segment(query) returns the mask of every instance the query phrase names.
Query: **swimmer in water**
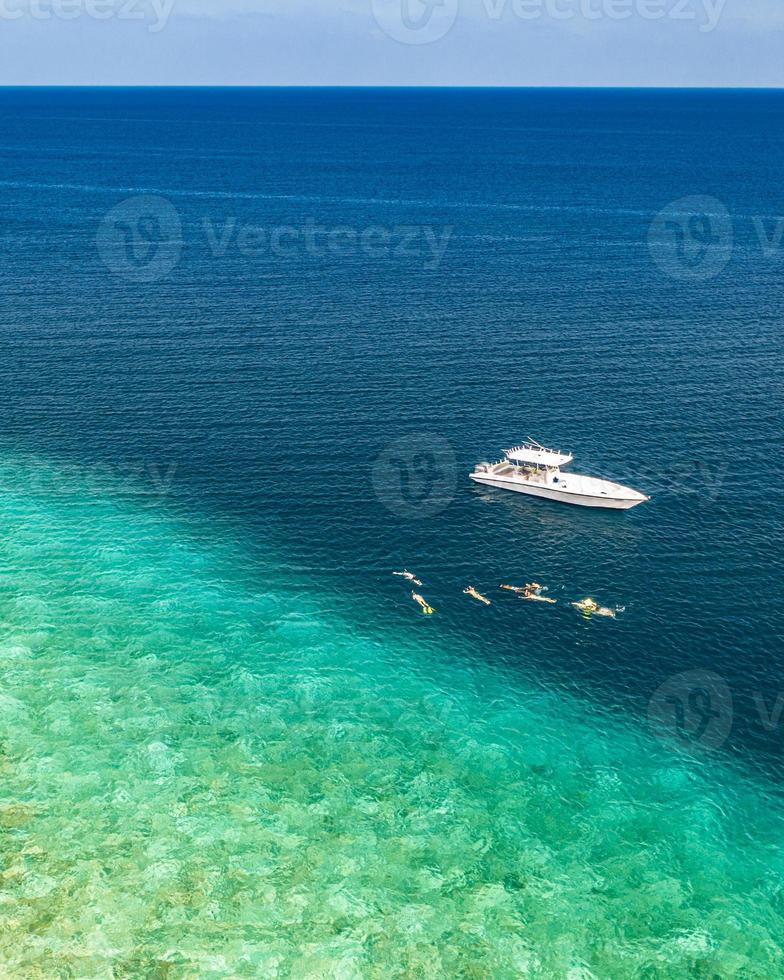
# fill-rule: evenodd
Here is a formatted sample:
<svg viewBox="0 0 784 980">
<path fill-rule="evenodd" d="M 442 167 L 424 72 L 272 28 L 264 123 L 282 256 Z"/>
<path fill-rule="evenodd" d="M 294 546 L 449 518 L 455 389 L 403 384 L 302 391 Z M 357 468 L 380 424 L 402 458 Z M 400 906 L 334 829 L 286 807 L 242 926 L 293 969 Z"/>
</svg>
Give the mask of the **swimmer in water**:
<svg viewBox="0 0 784 980">
<path fill-rule="evenodd" d="M 543 588 L 539 583 L 527 583 L 523 591 L 522 598 L 527 600 L 544 602 L 551 604 L 556 604 L 557 600 L 546 597 L 540 594 Z"/>
<path fill-rule="evenodd" d="M 606 607 L 600 607 L 596 601 L 591 598 L 586 598 L 580 601 L 571 603 L 575 608 L 582 612 L 587 619 L 593 614 L 606 617 L 615 618 L 616 612 Z"/>
<path fill-rule="evenodd" d="M 499 588 L 519 594 L 524 594 L 527 588 L 513 586 L 506 584 L 500 584 Z"/>
<path fill-rule="evenodd" d="M 393 575 L 402 577 L 416 585 L 421 587 L 423 583 L 415 577 L 412 573 L 407 570 L 400 572 L 392 572 Z"/>
<path fill-rule="evenodd" d="M 489 599 L 482 595 L 472 586 L 468 586 L 462 591 L 466 594 L 487 605 L 490 605 L 491 603 Z"/>
<path fill-rule="evenodd" d="M 420 594 L 412 591 L 411 595 L 412 599 L 420 605 L 424 614 L 429 615 L 433 614 L 434 610 Z"/>
</svg>

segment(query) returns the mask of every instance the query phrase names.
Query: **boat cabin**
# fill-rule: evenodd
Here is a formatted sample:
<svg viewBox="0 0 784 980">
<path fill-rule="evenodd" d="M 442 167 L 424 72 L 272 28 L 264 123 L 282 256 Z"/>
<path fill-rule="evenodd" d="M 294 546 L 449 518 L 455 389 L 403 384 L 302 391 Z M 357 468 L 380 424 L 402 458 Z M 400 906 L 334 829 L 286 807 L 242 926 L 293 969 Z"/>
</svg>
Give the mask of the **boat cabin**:
<svg viewBox="0 0 784 980">
<path fill-rule="evenodd" d="M 491 473 L 499 477 L 505 476 L 545 484 L 558 484 L 560 467 L 572 462 L 573 458 L 571 454 L 549 449 L 532 442 L 515 447 L 504 451 L 504 459 L 494 464 L 480 464 L 476 471 Z"/>
</svg>

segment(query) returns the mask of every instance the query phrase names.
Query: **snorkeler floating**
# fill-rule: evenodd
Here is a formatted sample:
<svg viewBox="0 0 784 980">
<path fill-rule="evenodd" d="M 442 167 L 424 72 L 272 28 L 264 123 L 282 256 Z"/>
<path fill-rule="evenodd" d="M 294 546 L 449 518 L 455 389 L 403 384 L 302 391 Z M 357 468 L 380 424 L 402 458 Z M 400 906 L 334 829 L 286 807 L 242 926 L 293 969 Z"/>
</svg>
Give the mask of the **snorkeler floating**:
<svg viewBox="0 0 784 980">
<path fill-rule="evenodd" d="M 585 618 L 590 618 L 591 615 L 595 615 L 613 618 L 616 618 L 616 612 L 606 607 L 600 607 L 593 598 L 588 597 L 577 602 L 572 602 L 571 605 L 582 613 Z"/>
<path fill-rule="evenodd" d="M 420 605 L 424 614 L 429 615 L 433 614 L 434 610 L 420 594 L 412 591 L 411 595 L 412 599 Z"/>
<path fill-rule="evenodd" d="M 538 583 L 527 583 L 523 591 L 521 598 L 526 600 L 537 601 L 552 604 L 556 604 L 557 600 L 541 595 L 544 587 Z"/>
<path fill-rule="evenodd" d="M 519 587 L 503 584 L 499 586 L 502 589 L 517 593 L 521 599 L 544 602 L 550 604 L 556 604 L 557 600 L 540 595 L 542 591 L 546 591 L 545 587 L 538 583 L 534 582 L 528 583 L 523 587 Z"/>
<path fill-rule="evenodd" d="M 462 591 L 466 594 L 487 605 L 491 605 L 491 601 L 481 594 L 472 586 L 468 586 Z"/>
<path fill-rule="evenodd" d="M 518 597 L 524 600 L 541 602 L 549 604 L 557 604 L 557 600 L 541 594 L 548 589 L 538 582 L 529 582 L 522 586 L 515 586 L 507 584 L 501 584 L 498 588 L 515 593 Z M 569 603 L 587 619 L 594 615 L 610 618 L 616 618 L 617 614 L 625 611 L 625 607 L 618 606 L 614 609 L 600 606 L 593 598 L 587 597 L 581 600 Z M 432 615 L 435 611 L 421 594 L 411 591 L 411 597 L 421 608 L 424 615 Z M 470 584 L 462 592 L 485 605 L 492 605 L 491 601 Z M 403 578 L 419 586 L 423 584 L 407 569 L 401 572 L 393 572 L 392 574 Z"/>
</svg>

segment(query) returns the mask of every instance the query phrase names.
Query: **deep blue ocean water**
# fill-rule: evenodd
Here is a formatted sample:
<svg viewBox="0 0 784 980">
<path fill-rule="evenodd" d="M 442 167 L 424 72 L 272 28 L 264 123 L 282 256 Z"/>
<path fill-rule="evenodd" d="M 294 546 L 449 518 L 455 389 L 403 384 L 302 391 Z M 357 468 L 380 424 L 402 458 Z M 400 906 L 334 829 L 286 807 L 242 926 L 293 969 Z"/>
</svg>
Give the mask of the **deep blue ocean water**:
<svg viewBox="0 0 784 980">
<path fill-rule="evenodd" d="M 780 167 L 784 152 L 784 96 L 776 92 L 354 90 L 37 90 L 0 90 L 0 241 L 3 488 L 12 495 L 81 496 L 84 534 L 114 500 L 151 520 L 175 521 L 193 547 L 230 549 L 228 565 L 248 589 L 285 593 L 292 608 L 319 603 L 325 643 L 334 623 L 383 659 L 394 641 L 416 656 L 447 657 L 455 673 L 432 666 L 434 689 L 450 695 L 460 678 L 502 676 L 562 705 L 558 727 L 567 753 L 577 705 L 606 734 L 615 723 L 686 765 L 717 767 L 728 799 L 750 778 L 768 807 L 778 806 L 784 726 L 775 709 L 782 685 L 781 558 L 784 536 L 781 435 L 784 243 L 775 237 L 784 209 Z M 575 452 L 574 469 L 626 482 L 652 495 L 651 502 L 624 514 L 570 508 L 476 487 L 466 478 L 471 467 L 528 436 Z M 437 615 L 423 618 L 392 571 L 406 566 L 418 574 Z M 558 606 L 521 603 L 496 588 L 534 579 L 547 585 Z M 616 620 L 584 621 L 567 603 L 589 594 L 623 610 Z M 491 608 L 471 603 L 461 592 L 470 583 L 492 598 Z M 674 821 L 680 805 L 676 791 L 666 805 Z"/>
</svg>

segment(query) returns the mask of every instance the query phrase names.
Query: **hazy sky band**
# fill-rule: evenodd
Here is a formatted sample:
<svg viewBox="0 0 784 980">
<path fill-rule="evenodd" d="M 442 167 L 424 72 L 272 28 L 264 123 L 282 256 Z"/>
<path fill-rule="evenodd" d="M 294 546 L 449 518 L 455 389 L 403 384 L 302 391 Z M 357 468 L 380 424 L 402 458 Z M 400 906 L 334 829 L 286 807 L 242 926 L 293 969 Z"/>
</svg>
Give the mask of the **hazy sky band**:
<svg viewBox="0 0 784 980">
<path fill-rule="evenodd" d="M 0 0 L 0 83 L 4 84 L 519 85 L 781 86 L 783 77 L 784 4 L 777 0 L 350 0 L 332 3 L 321 0 Z"/>
</svg>

